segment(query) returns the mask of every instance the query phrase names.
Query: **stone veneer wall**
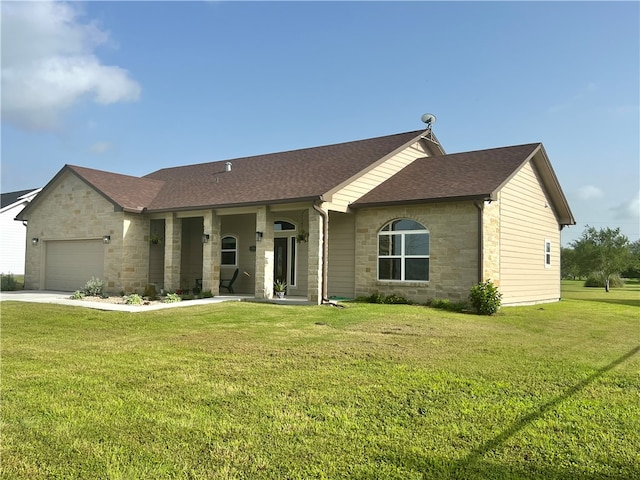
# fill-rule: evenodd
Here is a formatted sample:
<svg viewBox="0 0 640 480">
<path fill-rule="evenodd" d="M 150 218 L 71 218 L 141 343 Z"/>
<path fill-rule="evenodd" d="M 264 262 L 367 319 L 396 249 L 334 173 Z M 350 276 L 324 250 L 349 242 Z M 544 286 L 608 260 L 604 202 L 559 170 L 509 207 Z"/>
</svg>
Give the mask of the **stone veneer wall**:
<svg viewBox="0 0 640 480">
<path fill-rule="evenodd" d="M 356 296 L 367 296 L 376 292 L 388 295 L 394 293 L 419 303 L 425 303 L 432 298 L 447 298 L 453 301 L 463 301 L 467 299 L 469 290 L 478 280 L 478 211 L 472 202 L 450 202 L 409 206 L 387 207 L 359 209 L 356 214 L 356 277 L 355 292 Z M 412 219 L 424 225 L 430 231 L 430 280 L 426 282 L 377 281 L 377 250 L 378 232 L 389 221 L 401 218 Z"/>
<path fill-rule="evenodd" d="M 483 262 L 482 281 L 486 281 L 491 280 L 496 286 L 500 286 L 500 204 L 498 196 L 498 201 L 489 202 L 485 202 L 483 208 Z"/>
<path fill-rule="evenodd" d="M 36 290 L 44 288 L 44 242 L 54 240 L 75 240 L 100 239 L 105 235 L 111 235 L 111 242 L 105 250 L 104 280 L 107 292 L 116 292 L 124 288 L 117 273 L 120 265 L 123 242 L 123 227 L 124 213 L 114 211 L 114 205 L 71 172 L 67 172 L 55 181 L 46 191 L 41 193 L 31 211 L 27 213 L 28 224 L 27 238 L 39 237 L 40 245 L 34 246 L 27 242 L 25 273 L 25 289 L 32 289 Z"/>
<path fill-rule="evenodd" d="M 124 213 L 121 257 L 118 262 L 110 261 L 105 261 L 105 275 L 109 270 L 109 276 L 114 272 L 120 272 L 121 277 L 120 282 L 122 290 L 126 293 L 134 293 L 142 294 L 148 283 L 150 238 L 150 221 L 147 215 Z"/>
</svg>

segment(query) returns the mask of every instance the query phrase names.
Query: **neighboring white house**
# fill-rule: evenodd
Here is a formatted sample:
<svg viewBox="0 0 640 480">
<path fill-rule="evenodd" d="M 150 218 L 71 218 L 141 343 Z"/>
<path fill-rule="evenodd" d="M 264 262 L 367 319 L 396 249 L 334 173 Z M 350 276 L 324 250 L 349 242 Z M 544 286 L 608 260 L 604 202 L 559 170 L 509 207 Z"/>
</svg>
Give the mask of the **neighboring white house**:
<svg viewBox="0 0 640 480">
<path fill-rule="evenodd" d="M 21 275 L 25 273 L 26 228 L 21 222 L 15 221 L 15 218 L 22 209 L 40 192 L 41 188 L 13 192 L 1 193 L 0 216 L 0 273 L 11 273 Z"/>
</svg>

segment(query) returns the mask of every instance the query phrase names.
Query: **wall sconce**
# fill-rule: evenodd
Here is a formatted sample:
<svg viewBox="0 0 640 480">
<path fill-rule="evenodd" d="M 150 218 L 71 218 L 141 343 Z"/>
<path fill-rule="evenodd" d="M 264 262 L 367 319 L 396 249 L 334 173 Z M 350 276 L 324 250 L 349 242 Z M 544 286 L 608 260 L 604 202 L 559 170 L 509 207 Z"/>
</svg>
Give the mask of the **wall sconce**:
<svg viewBox="0 0 640 480">
<path fill-rule="evenodd" d="M 263 237 L 263 232 L 259 231 L 256 231 L 256 241 L 259 242 Z"/>
<path fill-rule="evenodd" d="M 210 238 L 210 235 L 205 233 L 202 236 L 202 243 L 208 243 Z"/>
<path fill-rule="evenodd" d="M 102 238 L 103 243 L 105 244 L 109 244 L 111 239 L 110 235 L 104 235 Z"/>
<path fill-rule="evenodd" d="M 36 246 L 37 245 L 39 244 L 39 238 L 37 237 L 33 237 L 31 241 L 32 245 Z"/>
</svg>

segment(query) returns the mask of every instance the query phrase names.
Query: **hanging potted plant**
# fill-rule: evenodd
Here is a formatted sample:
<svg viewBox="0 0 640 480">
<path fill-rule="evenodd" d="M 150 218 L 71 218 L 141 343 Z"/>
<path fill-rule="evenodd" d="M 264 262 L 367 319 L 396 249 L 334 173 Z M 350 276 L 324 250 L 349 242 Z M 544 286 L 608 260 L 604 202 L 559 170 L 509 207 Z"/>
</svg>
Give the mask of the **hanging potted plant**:
<svg viewBox="0 0 640 480">
<path fill-rule="evenodd" d="M 152 245 L 156 245 L 160 244 L 162 240 L 160 236 L 155 232 L 152 232 L 150 236 L 150 242 Z"/>
<path fill-rule="evenodd" d="M 297 242 L 297 243 L 306 242 L 307 242 L 309 234 L 305 230 L 301 230 L 301 232 L 297 234 L 296 238 Z"/>
<path fill-rule="evenodd" d="M 274 291 L 276 295 L 277 298 L 282 299 L 284 298 L 286 291 L 287 287 L 287 283 L 279 279 L 274 282 Z"/>
</svg>

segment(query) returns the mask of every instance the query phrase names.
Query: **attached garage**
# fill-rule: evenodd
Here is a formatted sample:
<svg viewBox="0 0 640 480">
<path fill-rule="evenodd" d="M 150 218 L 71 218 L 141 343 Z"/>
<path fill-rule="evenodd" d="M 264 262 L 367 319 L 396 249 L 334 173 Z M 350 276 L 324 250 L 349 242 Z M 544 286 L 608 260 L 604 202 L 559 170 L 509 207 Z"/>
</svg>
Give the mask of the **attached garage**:
<svg viewBox="0 0 640 480">
<path fill-rule="evenodd" d="M 74 291 L 82 288 L 91 277 L 104 278 L 104 252 L 105 246 L 101 240 L 71 240 L 67 241 L 46 241 L 45 284 L 45 290 Z"/>
</svg>

